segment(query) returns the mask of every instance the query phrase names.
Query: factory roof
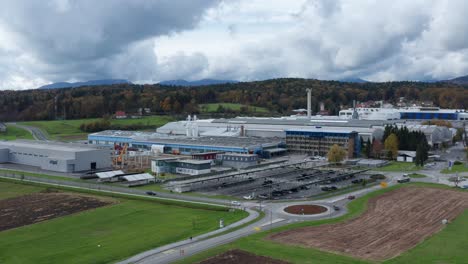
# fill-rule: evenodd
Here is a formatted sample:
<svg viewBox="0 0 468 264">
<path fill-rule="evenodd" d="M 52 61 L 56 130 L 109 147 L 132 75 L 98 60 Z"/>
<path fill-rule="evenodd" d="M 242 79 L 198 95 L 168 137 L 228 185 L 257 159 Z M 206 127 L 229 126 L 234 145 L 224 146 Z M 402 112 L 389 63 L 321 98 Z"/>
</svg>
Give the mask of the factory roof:
<svg viewBox="0 0 468 264">
<path fill-rule="evenodd" d="M 219 154 L 221 155 L 230 156 L 242 157 L 246 157 L 259 156 L 256 154 L 249 154 L 233 153 L 227 153 L 223 154 Z"/>
<path fill-rule="evenodd" d="M 238 117 L 230 119 L 216 119 L 211 122 L 214 123 L 228 123 L 241 125 L 242 124 L 254 124 L 277 125 L 288 125 L 311 126 L 320 126 L 353 127 L 362 127 L 383 126 L 387 124 L 392 124 L 404 121 L 395 120 L 391 121 L 383 120 L 354 120 L 340 119 L 337 117 L 332 118 L 328 117 L 314 117 L 314 116 L 310 119 L 303 117 L 279 117 L 281 118 L 268 117 L 264 118 L 260 117 Z"/>
<path fill-rule="evenodd" d="M 79 144 L 67 143 L 48 141 L 21 140 L 16 140 L 12 141 L 0 141 L 0 147 L 22 147 L 26 148 L 53 151 L 81 152 L 97 150 L 97 148 L 89 145 Z"/>
<path fill-rule="evenodd" d="M 193 145 L 200 146 L 226 146 L 238 148 L 248 148 L 258 146 L 266 147 L 270 146 L 272 147 L 284 141 L 279 138 L 268 138 L 246 137 L 194 137 L 162 135 L 160 133 L 138 132 L 124 131 L 128 133 L 121 134 L 121 131 L 108 130 L 95 133 L 89 135 L 89 138 L 104 136 L 102 137 L 111 137 L 118 138 L 120 137 L 132 139 L 134 143 L 165 144 Z"/>
<path fill-rule="evenodd" d="M 178 160 L 178 162 L 190 164 L 204 164 L 211 163 L 211 161 L 209 160 L 193 160 L 187 159 L 185 160 Z"/>
<path fill-rule="evenodd" d="M 288 132 L 289 131 L 309 132 L 314 132 L 333 133 L 355 133 L 357 132 L 353 129 L 347 128 L 338 128 L 320 127 L 312 127 L 308 128 L 301 128 L 285 130 Z"/>
</svg>

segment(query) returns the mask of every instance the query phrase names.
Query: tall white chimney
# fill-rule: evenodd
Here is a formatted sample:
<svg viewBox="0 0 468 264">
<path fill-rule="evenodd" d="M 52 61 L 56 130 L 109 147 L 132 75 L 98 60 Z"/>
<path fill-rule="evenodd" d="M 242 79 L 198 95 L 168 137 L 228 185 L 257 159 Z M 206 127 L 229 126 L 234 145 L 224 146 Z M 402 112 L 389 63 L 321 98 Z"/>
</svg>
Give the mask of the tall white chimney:
<svg viewBox="0 0 468 264">
<path fill-rule="evenodd" d="M 312 89 L 309 88 L 305 91 L 307 91 L 307 116 L 310 120 L 311 116 L 311 93 Z"/>
</svg>

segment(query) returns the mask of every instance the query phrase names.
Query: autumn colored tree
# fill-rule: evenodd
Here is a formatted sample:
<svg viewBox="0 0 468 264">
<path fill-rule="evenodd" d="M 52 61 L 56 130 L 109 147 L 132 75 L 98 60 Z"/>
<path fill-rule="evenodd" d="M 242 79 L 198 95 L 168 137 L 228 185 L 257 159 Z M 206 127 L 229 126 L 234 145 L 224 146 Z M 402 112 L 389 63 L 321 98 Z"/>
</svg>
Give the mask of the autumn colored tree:
<svg viewBox="0 0 468 264">
<path fill-rule="evenodd" d="M 384 143 L 384 147 L 388 154 L 388 157 L 392 159 L 396 159 L 397 155 L 398 155 L 399 145 L 398 139 L 396 135 L 397 134 L 391 133 L 387 138 Z"/>
<path fill-rule="evenodd" d="M 330 149 L 327 155 L 328 159 L 329 162 L 338 163 L 342 161 L 343 161 L 346 156 L 347 153 L 346 152 L 343 148 L 336 144 L 334 144 Z"/>
<path fill-rule="evenodd" d="M 382 152 L 383 148 L 383 146 L 382 142 L 376 139 L 375 138 L 372 144 L 372 156 L 375 158 L 380 158 L 380 156 Z"/>
</svg>

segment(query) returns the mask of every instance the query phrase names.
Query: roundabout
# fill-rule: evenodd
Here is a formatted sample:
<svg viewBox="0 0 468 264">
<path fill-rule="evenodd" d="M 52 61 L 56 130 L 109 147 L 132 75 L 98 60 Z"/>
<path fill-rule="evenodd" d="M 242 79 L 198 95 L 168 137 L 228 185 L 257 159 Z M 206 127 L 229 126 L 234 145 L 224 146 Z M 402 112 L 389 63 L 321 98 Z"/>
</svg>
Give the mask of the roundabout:
<svg viewBox="0 0 468 264">
<path fill-rule="evenodd" d="M 283 211 L 289 214 L 300 215 L 315 215 L 324 213 L 328 211 L 328 208 L 320 205 L 310 204 L 301 204 L 299 205 L 292 205 L 284 208 Z"/>
</svg>

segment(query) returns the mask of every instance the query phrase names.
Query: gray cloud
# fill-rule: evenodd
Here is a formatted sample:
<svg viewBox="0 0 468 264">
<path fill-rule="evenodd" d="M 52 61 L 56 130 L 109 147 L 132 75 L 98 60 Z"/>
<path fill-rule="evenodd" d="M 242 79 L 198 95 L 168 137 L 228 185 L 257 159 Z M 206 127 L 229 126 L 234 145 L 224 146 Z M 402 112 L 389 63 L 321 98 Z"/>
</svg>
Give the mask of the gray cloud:
<svg viewBox="0 0 468 264">
<path fill-rule="evenodd" d="M 152 69 L 148 69 L 155 65 L 155 56 L 151 54 L 153 47 L 147 44 L 147 40 L 162 35 L 167 35 L 194 28 L 202 17 L 206 9 L 216 4 L 219 0 L 161 0 L 157 1 L 137 0 L 128 1 L 124 0 L 64 0 L 36 1 L 19 0 L 15 1 L 1 1 L 0 6 L 0 25 L 14 33 L 19 55 L 24 53 L 47 66 L 34 68 L 28 65 L 30 76 L 40 76 L 52 81 L 72 79 L 99 78 L 114 75 L 121 77 L 115 70 L 119 66 L 114 66 L 112 60 L 123 68 L 125 64 L 134 68 L 127 70 L 127 75 L 134 80 L 154 78 Z M 17 70 L 12 70 L 16 74 L 28 75 Z M 136 49 L 146 49 L 140 52 Z M 139 68 L 144 68 L 140 74 Z"/>
<path fill-rule="evenodd" d="M 281 77 L 298 77 L 328 79 L 359 77 L 377 81 L 439 79 L 468 74 L 468 21 L 465 17 L 468 2 L 463 0 L 401 0 L 385 1 L 307 0 L 288 10 L 284 2 L 272 1 L 267 5 L 257 0 L 224 1 L 220 0 L 162 0 L 158 1 L 142 0 L 64 0 L 34 1 L 18 0 L 0 2 L 0 89 L 30 87 L 42 82 L 69 80 L 86 80 L 98 78 L 126 78 L 136 82 L 154 82 L 162 80 L 183 78 L 191 80 L 205 78 L 252 80 Z M 165 45 L 165 52 L 154 49 L 160 36 L 174 40 L 173 45 Z M 193 35 L 198 33 L 202 35 L 199 39 Z M 191 41 L 201 41 L 194 44 L 192 50 Z"/>
</svg>

